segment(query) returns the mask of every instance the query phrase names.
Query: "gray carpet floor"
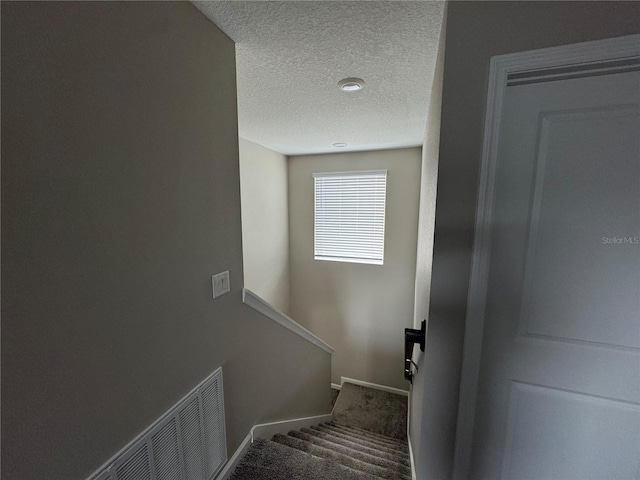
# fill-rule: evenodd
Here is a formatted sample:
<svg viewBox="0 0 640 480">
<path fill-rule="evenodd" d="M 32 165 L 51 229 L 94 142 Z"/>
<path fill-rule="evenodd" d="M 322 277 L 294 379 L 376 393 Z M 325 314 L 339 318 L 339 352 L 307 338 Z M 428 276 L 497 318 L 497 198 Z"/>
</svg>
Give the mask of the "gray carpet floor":
<svg viewBox="0 0 640 480">
<path fill-rule="evenodd" d="M 285 435 L 277 434 L 270 440 L 256 440 L 233 473 L 231 480 L 363 480 L 368 479 L 411 480 L 411 472 L 406 435 L 406 396 L 403 401 L 393 397 L 399 396 L 344 383 L 334 409 L 332 422 L 292 431 Z M 404 403 L 404 414 L 399 410 Z"/>
<path fill-rule="evenodd" d="M 231 478 L 233 480 L 308 480 L 313 479 L 336 480 L 373 480 L 377 477 L 342 466 L 330 460 L 314 457 L 296 449 L 271 441 L 257 439 L 253 444 Z"/>
<path fill-rule="evenodd" d="M 344 382 L 333 411 L 333 418 L 335 422 L 342 423 L 398 439 L 407 439 L 407 419 L 408 397 Z"/>
</svg>

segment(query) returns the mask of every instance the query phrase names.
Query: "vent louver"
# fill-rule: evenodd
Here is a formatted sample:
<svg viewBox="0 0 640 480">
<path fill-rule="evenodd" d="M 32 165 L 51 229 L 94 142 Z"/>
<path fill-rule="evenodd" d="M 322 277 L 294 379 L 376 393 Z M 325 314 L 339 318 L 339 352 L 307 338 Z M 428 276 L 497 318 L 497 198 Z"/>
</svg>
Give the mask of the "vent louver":
<svg viewBox="0 0 640 480">
<path fill-rule="evenodd" d="M 198 399 L 196 397 L 179 412 L 181 434 L 183 439 L 183 452 L 185 468 L 185 472 L 187 480 L 198 480 L 204 477 L 203 447 L 202 434 L 202 428 L 200 420 L 200 411 Z"/>
<path fill-rule="evenodd" d="M 169 422 L 161 429 L 151 437 L 154 464 L 157 480 L 181 480 L 184 478 L 180 464 L 180 457 L 178 441 L 177 423 L 175 418 L 171 418 Z"/>
<path fill-rule="evenodd" d="M 116 480 L 151 480 L 151 467 L 149 458 L 147 445 L 143 445 L 120 465 L 116 469 Z"/>
<path fill-rule="evenodd" d="M 215 372 L 172 408 L 88 479 L 93 480 L 210 480 L 220 471 L 227 459 L 223 396 L 222 371 L 219 367 Z"/>
<path fill-rule="evenodd" d="M 213 382 L 207 387 L 202 390 L 201 399 L 203 421 L 205 441 L 204 443 L 206 452 L 205 456 L 207 460 L 207 475 L 212 475 L 218 465 L 226 459 L 221 457 L 221 452 L 224 451 L 223 445 L 227 441 L 221 434 L 224 430 L 224 426 L 220 423 L 222 418 L 220 409 L 221 407 L 221 392 L 217 383 Z"/>
</svg>

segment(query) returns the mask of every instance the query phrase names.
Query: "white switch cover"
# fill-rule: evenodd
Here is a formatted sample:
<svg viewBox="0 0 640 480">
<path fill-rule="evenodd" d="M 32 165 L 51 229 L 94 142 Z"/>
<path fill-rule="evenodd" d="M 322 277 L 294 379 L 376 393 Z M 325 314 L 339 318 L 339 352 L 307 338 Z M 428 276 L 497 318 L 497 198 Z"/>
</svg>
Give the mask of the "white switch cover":
<svg viewBox="0 0 640 480">
<path fill-rule="evenodd" d="M 230 288 L 229 271 L 226 271 L 212 276 L 212 280 L 213 296 L 214 299 L 229 292 Z"/>
</svg>

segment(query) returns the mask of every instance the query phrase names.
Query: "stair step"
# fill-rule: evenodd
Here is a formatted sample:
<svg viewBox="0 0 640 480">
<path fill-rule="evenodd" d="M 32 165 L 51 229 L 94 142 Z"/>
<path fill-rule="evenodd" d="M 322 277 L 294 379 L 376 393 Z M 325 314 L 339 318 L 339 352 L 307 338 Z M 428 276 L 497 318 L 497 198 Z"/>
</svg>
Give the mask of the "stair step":
<svg viewBox="0 0 640 480">
<path fill-rule="evenodd" d="M 333 420 L 330 424 L 350 429 L 351 430 L 362 433 L 372 438 L 376 438 L 381 440 L 389 442 L 394 443 L 406 444 L 406 438 L 400 438 L 392 437 L 378 433 L 355 426 Z"/>
<path fill-rule="evenodd" d="M 343 432 L 334 430 L 329 427 L 322 425 L 309 427 L 312 429 L 342 440 L 352 442 L 367 448 L 373 449 L 393 455 L 407 455 L 403 451 L 391 448 L 367 441 L 360 437 L 356 437 Z"/>
<path fill-rule="evenodd" d="M 408 467 L 397 462 L 383 457 L 376 452 L 373 454 L 367 453 L 342 445 L 337 444 L 306 433 L 301 431 L 291 431 L 288 435 L 313 444 L 325 448 L 332 450 L 336 452 L 367 463 L 385 468 L 394 472 L 400 473 L 404 475 L 411 475 L 411 471 Z"/>
<path fill-rule="evenodd" d="M 341 424 L 332 423 L 327 425 L 335 429 L 357 437 L 359 437 L 375 443 L 404 451 L 408 451 L 408 445 L 406 441 L 388 438 L 381 438 L 380 436 L 376 436 L 365 430 L 357 429 L 353 427 Z"/>
<path fill-rule="evenodd" d="M 255 440 L 234 472 L 230 480 L 411 480 L 412 471 L 406 434 L 406 399 L 397 400 L 398 395 L 373 390 L 345 383 L 340 395 L 347 394 L 342 400 L 338 398 L 331 422 L 291 431 L 286 435 L 276 433 L 271 441 Z"/>
<path fill-rule="evenodd" d="M 382 449 L 373 448 L 348 440 L 336 436 L 320 430 L 309 428 L 302 428 L 301 432 L 311 435 L 313 435 L 324 440 L 356 450 L 373 455 L 377 455 L 381 457 L 401 464 L 408 467 L 411 465 L 407 456 L 403 454 L 391 453 Z"/>
<path fill-rule="evenodd" d="M 327 459 L 356 470 L 374 475 L 386 480 L 411 480 L 410 477 L 394 471 L 353 458 L 349 456 L 308 442 L 288 435 L 275 434 L 272 440 L 278 443 L 289 446 L 310 454 L 314 456 Z"/>
<path fill-rule="evenodd" d="M 253 443 L 232 475 L 229 480 L 309 480 L 313 479 L 332 480 L 379 480 L 379 477 L 351 469 L 326 459 L 314 457 L 291 447 L 267 440 L 256 439 Z"/>
<path fill-rule="evenodd" d="M 408 447 L 401 444 L 393 444 L 377 440 L 344 428 L 329 424 L 323 424 L 318 426 L 353 440 L 361 443 L 366 442 L 370 445 L 374 445 L 375 447 L 384 448 L 394 451 L 404 453 L 408 453 Z"/>
<path fill-rule="evenodd" d="M 357 430 L 347 425 L 343 425 L 338 423 L 331 422 L 322 424 L 326 427 L 330 428 L 338 432 L 342 432 L 346 435 L 352 435 L 359 438 L 366 438 L 368 441 L 373 442 L 393 448 L 403 450 L 407 445 L 406 441 L 382 438 L 372 435 L 365 430 Z"/>
<path fill-rule="evenodd" d="M 406 439 L 400 439 L 379 434 L 357 427 L 350 425 L 336 422 L 332 421 L 330 425 L 352 432 L 357 435 L 361 435 L 373 440 L 387 444 L 393 445 L 397 445 L 403 447 L 407 445 Z"/>
<path fill-rule="evenodd" d="M 332 421 L 351 426 L 356 426 L 378 434 L 382 434 L 395 439 L 405 440 L 407 436 L 407 419 L 408 397 L 398 394 L 354 384 L 344 381 L 339 395 L 332 413 Z"/>
</svg>

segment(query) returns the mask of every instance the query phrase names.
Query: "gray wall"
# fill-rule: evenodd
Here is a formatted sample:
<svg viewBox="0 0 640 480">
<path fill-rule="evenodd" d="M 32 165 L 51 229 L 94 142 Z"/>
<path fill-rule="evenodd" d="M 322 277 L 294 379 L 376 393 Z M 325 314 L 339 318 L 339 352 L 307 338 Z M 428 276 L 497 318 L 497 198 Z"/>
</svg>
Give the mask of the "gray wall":
<svg viewBox="0 0 640 480">
<path fill-rule="evenodd" d="M 327 413 L 329 409 L 330 356 L 240 303 L 243 282 L 234 52 L 234 44 L 188 2 L 39 3 L 2 3 L 2 472 L 4 479 L 80 479 L 90 474 L 216 368 L 223 366 L 229 453 L 233 452 L 253 424 L 265 421 Z M 226 270 L 230 271 L 232 292 L 214 301 L 211 297 L 211 274 Z"/>
<path fill-rule="evenodd" d="M 290 291 L 289 268 L 288 191 L 287 157 L 279 153 L 240 137 L 239 144 L 240 178 L 242 213 L 242 232 L 245 287 L 258 295 L 273 306 L 285 313 L 289 314 L 289 295 Z"/>
<path fill-rule="evenodd" d="M 454 442 L 464 327 L 479 173 L 489 64 L 490 57 L 495 55 L 636 33 L 640 32 L 640 4 L 631 2 L 463 2 L 455 1 L 448 6 L 436 216 L 436 223 L 429 317 L 428 344 L 421 371 L 424 376 L 424 407 L 422 411 L 422 437 L 419 450 L 416 454 L 421 478 L 450 478 L 452 470 Z"/>
<path fill-rule="evenodd" d="M 440 129 L 446 24 L 446 8 L 445 8 L 435 67 L 428 111 L 424 143 L 422 153 L 422 169 L 417 256 L 416 265 L 414 328 L 419 329 L 422 319 L 427 320 L 427 343 L 429 350 L 436 348 L 429 333 L 429 307 L 433 254 L 439 151 Z M 433 434 L 422 426 L 423 411 L 430 409 L 434 400 L 432 390 L 429 396 L 425 395 L 425 376 L 427 369 L 424 360 L 425 355 L 415 346 L 414 351 L 414 360 L 418 366 L 418 370 L 414 372 L 414 377 L 410 391 L 409 434 L 413 452 L 422 452 L 415 456 L 415 465 L 418 478 L 423 478 L 429 467 L 426 463 L 427 450 L 439 448 L 439 442 L 433 442 Z M 430 443 L 422 443 L 423 436 Z M 443 398 L 436 398 L 437 402 Z"/>
<path fill-rule="evenodd" d="M 335 349 L 332 360 L 332 382 L 339 383 L 342 376 L 408 390 L 409 384 L 403 377 L 404 328 L 413 324 L 415 270 L 420 178 L 420 148 L 289 157 L 289 212 L 291 287 L 291 316 L 328 343 Z M 318 172 L 388 169 L 384 265 L 376 265 L 314 260 L 314 185 L 312 174 Z"/>
</svg>

